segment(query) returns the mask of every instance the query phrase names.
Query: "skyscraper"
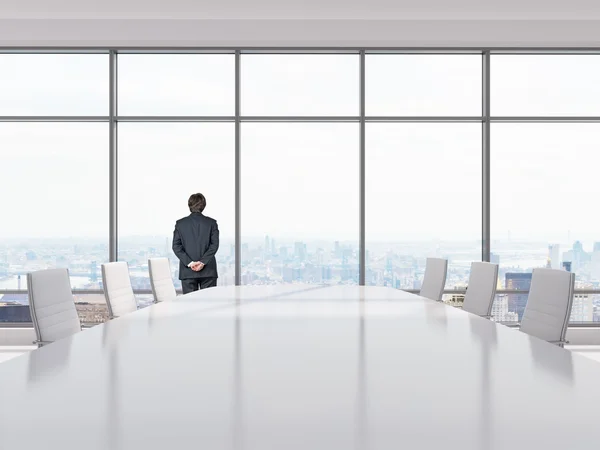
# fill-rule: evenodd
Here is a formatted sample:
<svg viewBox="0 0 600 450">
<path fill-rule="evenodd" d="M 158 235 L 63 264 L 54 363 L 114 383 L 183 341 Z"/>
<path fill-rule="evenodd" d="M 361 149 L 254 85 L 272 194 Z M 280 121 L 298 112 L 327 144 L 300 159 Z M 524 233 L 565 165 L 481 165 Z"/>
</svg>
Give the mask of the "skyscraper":
<svg viewBox="0 0 600 450">
<path fill-rule="evenodd" d="M 506 273 L 505 278 L 505 285 L 507 290 L 516 290 L 529 291 L 531 285 L 532 273 Z M 512 293 L 508 295 L 508 302 L 509 310 L 517 313 L 519 322 L 521 320 L 527 303 L 528 293 Z"/>
<path fill-rule="evenodd" d="M 504 294 L 498 294 L 493 304 L 492 309 L 492 315 L 493 319 L 497 322 L 514 322 L 518 321 L 518 317 L 517 313 L 509 311 L 508 300 L 508 295 Z"/>
<path fill-rule="evenodd" d="M 271 245 L 270 240 L 268 235 L 266 235 L 265 238 L 264 251 L 264 255 L 265 259 L 269 257 L 271 253 Z"/>
<path fill-rule="evenodd" d="M 550 267 L 553 269 L 560 269 L 561 265 L 560 264 L 560 248 L 559 244 L 552 244 L 554 245 L 549 245 L 548 250 L 548 256 L 550 263 Z"/>
<path fill-rule="evenodd" d="M 575 322 L 593 322 L 593 299 L 588 295 L 586 294 L 574 295 L 570 318 L 570 321 Z"/>
<path fill-rule="evenodd" d="M 306 244 L 302 242 L 295 242 L 295 256 L 299 261 L 303 261 L 305 260 L 307 255 L 305 254 L 307 253 Z"/>
<path fill-rule="evenodd" d="M 287 260 L 288 256 L 288 247 L 283 246 L 279 248 L 279 255 L 280 259 L 285 260 L 283 261 Z"/>
<path fill-rule="evenodd" d="M 590 275 L 592 280 L 600 280 L 600 242 L 594 242 L 593 252 L 591 256 Z"/>
<path fill-rule="evenodd" d="M 577 241 L 573 244 L 573 248 L 570 252 L 570 258 L 566 257 L 564 259 L 572 262 L 572 271 L 576 272 L 580 272 L 584 267 L 587 262 L 591 261 L 591 254 L 585 251 L 581 242 Z"/>
<path fill-rule="evenodd" d="M 340 243 L 339 241 L 335 241 L 334 246 L 334 254 L 336 258 L 340 258 L 341 256 L 341 250 Z"/>
</svg>

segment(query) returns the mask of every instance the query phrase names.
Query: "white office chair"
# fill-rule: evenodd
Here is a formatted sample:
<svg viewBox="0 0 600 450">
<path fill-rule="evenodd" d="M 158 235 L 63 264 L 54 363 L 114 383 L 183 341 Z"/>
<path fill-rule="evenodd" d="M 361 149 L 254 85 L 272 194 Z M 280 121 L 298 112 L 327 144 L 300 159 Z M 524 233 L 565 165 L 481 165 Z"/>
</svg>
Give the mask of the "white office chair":
<svg viewBox="0 0 600 450">
<path fill-rule="evenodd" d="M 148 260 L 148 264 L 151 286 L 155 303 L 173 300 L 177 296 L 171 275 L 169 258 L 152 258 Z"/>
<path fill-rule="evenodd" d="M 539 268 L 533 270 L 532 279 L 527 304 L 520 325 L 520 331 L 558 345 L 562 347 L 566 343 L 565 338 L 573 301 L 575 274 L 567 271 L 561 270 Z"/>
<path fill-rule="evenodd" d="M 70 283 L 68 269 L 48 269 L 27 274 L 29 300 L 31 315 L 36 334 L 36 343 L 39 347 L 69 336 L 81 331 L 81 325 L 74 301 Z"/>
<path fill-rule="evenodd" d="M 437 301 L 441 301 L 446 281 L 448 261 L 446 259 L 432 258 L 427 258 L 423 282 L 420 292 L 420 296 Z"/>
<path fill-rule="evenodd" d="M 105 295 L 110 319 L 117 318 L 126 314 L 137 310 L 137 303 L 134 295 L 128 270 L 128 266 L 126 262 L 113 262 L 111 263 L 102 264 L 102 277 Z"/>
<path fill-rule="evenodd" d="M 493 304 L 495 297 L 498 278 L 498 265 L 486 262 L 472 262 L 471 269 L 467 289 L 463 304 L 463 310 L 483 317 L 490 318 Z"/>
</svg>

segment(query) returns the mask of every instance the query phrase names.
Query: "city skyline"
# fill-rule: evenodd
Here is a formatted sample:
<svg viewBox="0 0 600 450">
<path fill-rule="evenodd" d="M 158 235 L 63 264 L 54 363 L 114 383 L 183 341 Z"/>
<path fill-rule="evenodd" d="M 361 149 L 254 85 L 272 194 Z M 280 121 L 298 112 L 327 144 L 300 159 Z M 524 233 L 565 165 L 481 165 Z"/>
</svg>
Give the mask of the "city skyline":
<svg viewBox="0 0 600 450">
<path fill-rule="evenodd" d="M 317 284 L 358 284 L 358 247 L 352 242 L 321 240 L 305 240 L 264 235 L 259 239 L 248 239 L 242 236 L 241 275 L 242 284 L 312 283 Z M 69 267 L 73 286 L 79 292 L 77 302 L 82 314 L 90 320 L 104 315 L 102 295 L 81 293 L 81 289 L 101 290 L 100 263 L 106 262 L 107 246 L 62 240 L 59 244 L 50 242 L 36 251 L 27 246 L 9 247 L 0 243 L 0 290 L 26 288 L 26 271 L 56 266 Z M 428 256 L 449 258 L 449 265 L 446 290 L 464 290 L 467 286 L 471 263 L 481 255 L 478 246 L 465 247 L 459 242 L 445 242 L 441 247 L 433 241 L 422 247 L 418 242 L 384 242 L 374 246 L 367 244 L 366 284 L 418 291 L 424 272 L 424 264 Z M 578 240 L 570 247 L 561 248 L 555 244 L 545 245 L 545 249 L 531 242 L 529 249 L 510 249 L 510 242 L 505 242 L 508 248 L 492 253 L 492 261 L 500 264 L 498 288 L 527 290 L 528 286 L 510 284 L 507 279 L 524 278 L 530 281 L 532 268 L 561 265 L 566 260 L 577 274 L 576 289 L 600 289 L 600 239 L 588 252 Z M 150 290 L 146 258 L 164 256 L 169 257 L 175 285 L 181 287 L 177 277 L 177 260 L 171 249 L 170 236 L 158 236 L 150 239 L 123 236 L 120 240 L 119 260 L 128 261 L 134 290 Z M 576 294 L 571 321 L 600 321 L 600 292 L 597 294 Z M 510 320 L 521 317 L 527 301 L 527 294 L 509 294 L 498 294 L 495 309 L 497 319 Z M 234 285 L 235 250 L 233 241 L 223 240 L 217 256 L 220 273 L 219 285 Z M 0 300 L 7 305 L 26 304 L 27 293 Z M 445 301 L 460 304 L 461 295 L 445 294 Z M 152 297 L 144 294 L 142 298 L 148 305 Z M 22 274 L 19 281 L 16 277 L 16 272 Z"/>
</svg>

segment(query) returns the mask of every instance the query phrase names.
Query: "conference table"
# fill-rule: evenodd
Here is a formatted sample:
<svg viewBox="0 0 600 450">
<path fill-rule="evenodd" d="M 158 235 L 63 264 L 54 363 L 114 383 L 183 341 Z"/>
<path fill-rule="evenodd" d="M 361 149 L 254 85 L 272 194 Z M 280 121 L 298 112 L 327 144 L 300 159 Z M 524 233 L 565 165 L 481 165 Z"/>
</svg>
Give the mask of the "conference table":
<svg viewBox="0 0 600 450">
<path fill-rule="evenodd" d="M 175 301 L 159 303 L 56 342 L 0 365 L 0 448 L 9 450 L 67 449 L 278 450 L 396 449 L 596 449 L 600 446 L 594 433 L 600 418 L 600 363 L 450 306 L 398 290 L 383 287 L 284 285 L 274 286 L 218 287 L 178 297 Z"/>
</svg>

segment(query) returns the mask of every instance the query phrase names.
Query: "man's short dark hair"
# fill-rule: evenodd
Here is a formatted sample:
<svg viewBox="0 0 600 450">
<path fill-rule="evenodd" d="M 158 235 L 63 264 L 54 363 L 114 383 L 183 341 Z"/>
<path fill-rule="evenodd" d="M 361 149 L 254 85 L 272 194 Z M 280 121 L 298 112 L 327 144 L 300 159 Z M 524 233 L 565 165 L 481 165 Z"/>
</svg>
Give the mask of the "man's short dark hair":
<svg viewBox="0 0 600 450">
<path fill-rule="evenodd" d="M 203 194 L 199 193 L 191 195 L 188 201 L 188 207 L 192 213 L 202 213 L 206 206 L 206 200 Z"/>
</svg>

